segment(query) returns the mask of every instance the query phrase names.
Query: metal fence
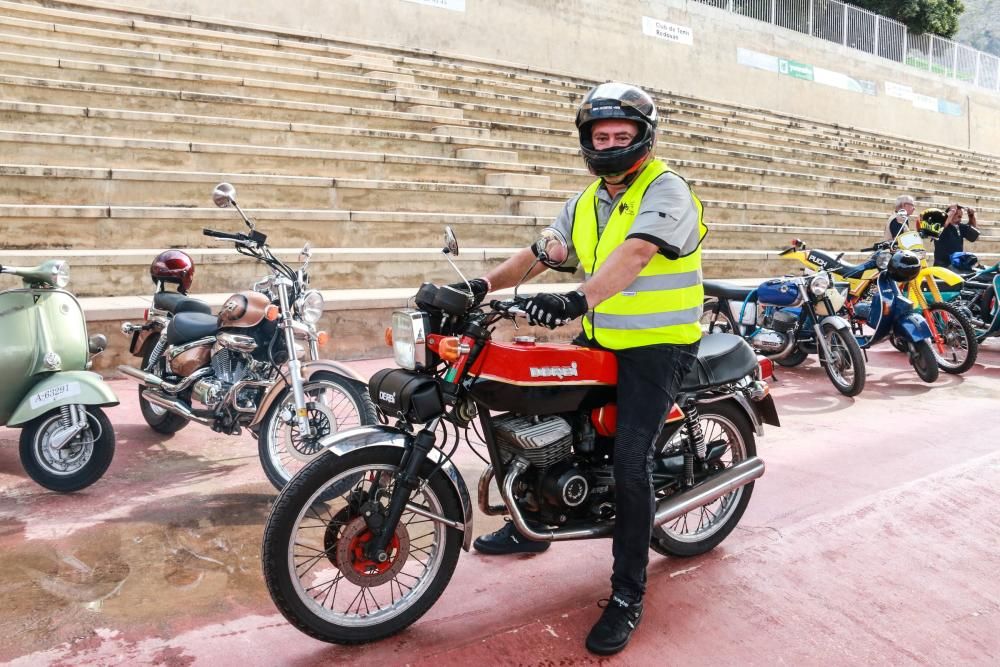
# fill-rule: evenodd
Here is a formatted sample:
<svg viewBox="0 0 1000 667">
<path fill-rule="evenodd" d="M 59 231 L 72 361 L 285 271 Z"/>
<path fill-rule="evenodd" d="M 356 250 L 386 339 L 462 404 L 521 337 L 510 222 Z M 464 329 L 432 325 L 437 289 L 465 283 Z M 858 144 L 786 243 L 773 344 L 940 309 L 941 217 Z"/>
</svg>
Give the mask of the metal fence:
<svg viewBox="0 0 1000 667">
<path fill-rule="evenodd" d="M 909 32 L 904 24 L 861 8 L 834 0 L 695 0 L 701 3 L 849 47 L 911 66 L 963 81 L 988 90 L 1000 91 L 1000 58 L 944 38 L 928 34 L 915 35 Z"/>
</svg>

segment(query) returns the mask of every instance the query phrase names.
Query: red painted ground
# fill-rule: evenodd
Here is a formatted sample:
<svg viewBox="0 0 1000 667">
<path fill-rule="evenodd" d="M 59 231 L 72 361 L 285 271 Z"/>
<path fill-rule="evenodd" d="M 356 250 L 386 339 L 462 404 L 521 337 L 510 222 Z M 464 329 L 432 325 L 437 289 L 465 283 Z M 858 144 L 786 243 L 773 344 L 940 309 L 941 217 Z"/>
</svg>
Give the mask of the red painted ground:
<svg viewBox="0 0 1000 667">
<path fill-rule="evenodd" d="M 814 361 L 792 371 L 780 369 L 774 390 L 784 428 L 769 430 L 757 449 L 768 465 L 739 529 L 714 553 L 685 562 L 652 555 L 646 616 L 628 650 L 608 663 L 638 665 L 722 665 L 1000 664 L 1000 521 L 1000 344 L 986 344 L 975 368 L 963 377 L 944 376 L 932 386 L 921 383 L 899 355 L 884 348 L 871 353 L 867 390 L 856 400 L 839 397 Z M 43 491 L 24 476 L 17 459 L 16 431 L 0 430 L 0 660 L 15 665 L 403 665 L 501 664 L 573 665 L 597 662 L 583 647 L 583 639 L 600 612 L 595 602 L 608 594 L 610 541 L 556 544 L 543 555 L 508 558 L 463 554 L 450 587 L 429 613 L 403 634 L 370 647 L 344 648 L 316 642 L 288 626 L 270 603 L 259 572 L 260 530 L 273 492 L 261 473 L 251 438 L 230 439 L 193 425 L 171 439 L 156 437 L 141 423 L 131 383 L 113 382 L 124 404 L 109 413 L 119 435 L 117 457 L 103 480 L 83 493 L 63 497 Z M 467 451 L 458 462 L 473 490 L 482 465 Z M 498 519 L 477 517 L 477 534 L 497 526 Z M 384 363 L 371 361 L 358 367 L 368 373 Z"/>
</svg>

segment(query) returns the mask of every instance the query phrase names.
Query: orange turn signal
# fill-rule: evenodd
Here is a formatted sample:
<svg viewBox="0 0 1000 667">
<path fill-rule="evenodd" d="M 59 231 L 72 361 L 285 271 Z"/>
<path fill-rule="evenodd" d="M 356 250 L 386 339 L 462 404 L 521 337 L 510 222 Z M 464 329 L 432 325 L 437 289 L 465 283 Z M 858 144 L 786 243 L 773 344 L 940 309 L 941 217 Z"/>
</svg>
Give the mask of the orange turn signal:
<svg viewBox="0 0 1000 667">
<path fill-rule="evenodd" d="M 317 342 L 320 347 L 325 346 L 329 340 L 329 334 L 324 331 L 319 331 L 317 334 Z"/>
<path fill-rule="evenodd" d="M 279 319 L 280 314 L 280 310 L 277 305 L 271 304 L 265 308 L 264 315 L 265 319 L 269 321 L 275 321 Z"/>
<path fill-rule="evenodd" d="M 449 362 L 457 360 L 461 354 L 460 345 L 460 339 L 457 337 L 444 337 L 440 339 L 437 352 L 441 359 Z"/>
<path fill-rule="evenodd" d="M 386 327 L 384 334 L 384 339 L 387 346 L 393 346 L 393 333 L 391 327 Z"/>
</svg>

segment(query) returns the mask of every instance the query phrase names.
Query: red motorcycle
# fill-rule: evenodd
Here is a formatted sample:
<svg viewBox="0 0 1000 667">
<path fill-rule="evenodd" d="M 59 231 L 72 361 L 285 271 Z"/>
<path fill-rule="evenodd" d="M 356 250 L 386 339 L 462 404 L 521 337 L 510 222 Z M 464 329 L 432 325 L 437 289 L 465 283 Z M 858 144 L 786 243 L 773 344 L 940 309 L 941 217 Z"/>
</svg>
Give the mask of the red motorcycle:
<svg viewBox="0 0 1000 667">
<path fill-rule="evenodd" d="M 491 302 L 486 308 L 470 308 L 468 293 L 425 283 L 415 297 L 416 309 L 394 312 L 390 339 L 398 368 L 378 371 L 369 382 L 369 393 L 388 425 L 362 427 L 325 438 L 325 452 L 297 473 L 279 495 L 266 522 L 261 562 L 269 592 L 281 613 L 301 631 L 322 641 L 350 644 L 374 641 L 398 632 L 419 619 L 442 593 L 453 573 L 461 549 L 468 551 L 473 534 L 471 496 L 451 457 L 476 421 L 489 458 L 478 485 L 478 504 L 484 514 L 509 514 L 516 527 L 531 540 L 554 541 L 611 537 L 615 519 L 615 484 L 612 458 L 615 427 L 616 359 L 612 353 L 568 344 L 543 344 L 523 336 L 510 343 L 492 341 L 495 324 L 522 316 L 521 299 Z M 688 557 L 710 551 L 730 534 L 743 515 L 765 463 L 756 456 L 755 435 L 762 435 L 762 423 L 780 425 L 757 355 L 739 336 L 712 333 L 702 340 L 697 363 L 687 377 L 656 444 L 653 477 L 657 500 L 651 549 L 665 556 Z M 543 237 L 535 247 L 540 260 L 550 266 L 558 265 L 546 250 L 552 241 Z M 489 489 L 495 479 L 503 504 L 490 504 Z M 458 253 L 457 241 L 448 229 L 446 255 Z"/>
</svg>

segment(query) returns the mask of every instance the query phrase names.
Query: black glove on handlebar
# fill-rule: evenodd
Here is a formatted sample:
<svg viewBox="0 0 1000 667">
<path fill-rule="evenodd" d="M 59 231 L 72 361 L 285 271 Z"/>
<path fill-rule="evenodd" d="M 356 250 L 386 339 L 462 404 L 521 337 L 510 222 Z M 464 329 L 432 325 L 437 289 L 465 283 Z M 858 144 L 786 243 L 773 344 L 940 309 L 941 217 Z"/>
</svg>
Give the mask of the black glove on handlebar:
<svg viewBox="0 0 1000 667">
<path fill-rule="evenodd" d="M 472 302 L 469 308 L 475 308 L 481 304 L 489 291 L 489 284 L 482 278 L 477 278 L 469 281 L 468 285 L 464 282 L 450 284 L 447 286 L 465 294 L 469 294 L 469 286 L 472 290 L 471 298 Z"/>
<path fill-rule="evenodd" d="M 524 309 L 528 314 L 529 323 L 533 325 L 541 325 L 552 329 L 585 314 L 589 309 L 586 297 L 582 292 L 576 290 L 562 294 L 537 294 L 526 301 Z"/>
</svg>

